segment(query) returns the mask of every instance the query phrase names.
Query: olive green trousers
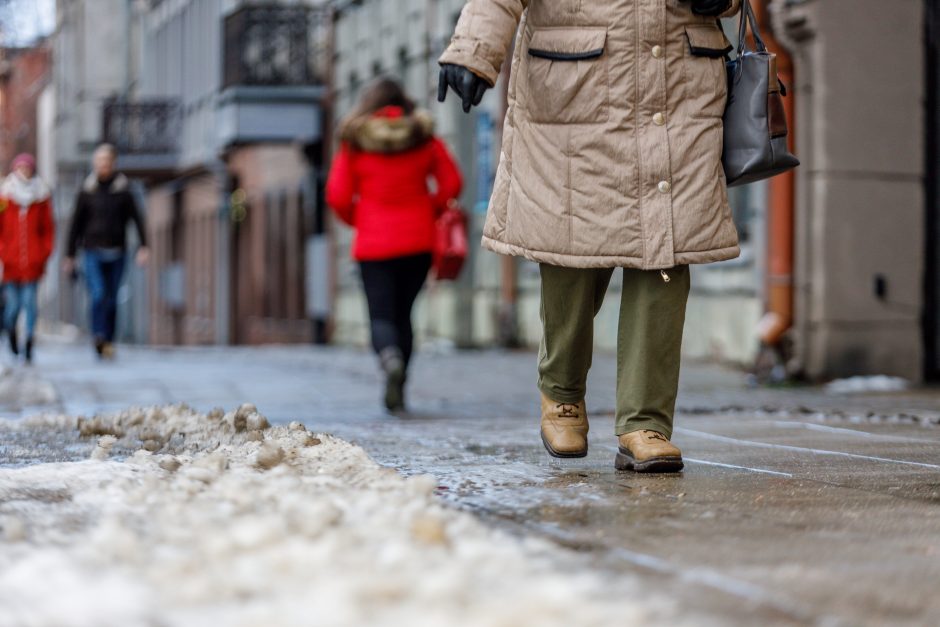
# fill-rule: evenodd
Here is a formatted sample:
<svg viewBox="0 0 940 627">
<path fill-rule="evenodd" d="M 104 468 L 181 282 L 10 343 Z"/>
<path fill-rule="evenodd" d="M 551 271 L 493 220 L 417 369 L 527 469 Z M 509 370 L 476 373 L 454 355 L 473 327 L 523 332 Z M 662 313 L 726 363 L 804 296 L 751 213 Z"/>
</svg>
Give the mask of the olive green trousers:
<svg viewBox="0 0 940 627">
<path fill-rule="evenodd" d="M 616 411 L 615 431 L 617 435 L 645 429 L 653 430 L 671 438 L 678 385 L 682 336 L 690 285 L 689 266 L 681 266 L 665 271 L 668 282 L 660 271 L 624 269 L 618 329 Z M 614 269 L 574 269 L 541 264 L 541 314 L 543 333 L 539 356 L 539 389 L 550 399 L 560 402 L 576 403 L 585 398 L 587 377 L 592 361 L 594 316 L 600 311 Z"/>
</svg>

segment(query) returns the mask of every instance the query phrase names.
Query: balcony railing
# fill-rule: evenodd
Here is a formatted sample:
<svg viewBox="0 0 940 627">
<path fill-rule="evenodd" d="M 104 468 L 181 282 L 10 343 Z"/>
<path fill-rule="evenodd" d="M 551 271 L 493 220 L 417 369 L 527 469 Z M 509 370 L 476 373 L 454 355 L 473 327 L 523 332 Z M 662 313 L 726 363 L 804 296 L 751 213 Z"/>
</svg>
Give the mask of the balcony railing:
<svg viewBox="0 0 940 627">
<path fill-rule="evenodd" d="M 178 150 L 181 130 L 180 106 L 175 101 L 163 100 L 137 102 L 115 101 L 106 102 L 103 108 L 103 140 L 115 145 L 120 155 L 147 155 L 164 156 L 175 155 Z"/>
<path fill-rule="evenodd" d="M 245 6 L 224 18 L 224 86 L 312 86 L 322 84 L 325 73 L 328 40 L 326 36 L 329 18 L 323 9 L 299 6 Z"/>
</svg>

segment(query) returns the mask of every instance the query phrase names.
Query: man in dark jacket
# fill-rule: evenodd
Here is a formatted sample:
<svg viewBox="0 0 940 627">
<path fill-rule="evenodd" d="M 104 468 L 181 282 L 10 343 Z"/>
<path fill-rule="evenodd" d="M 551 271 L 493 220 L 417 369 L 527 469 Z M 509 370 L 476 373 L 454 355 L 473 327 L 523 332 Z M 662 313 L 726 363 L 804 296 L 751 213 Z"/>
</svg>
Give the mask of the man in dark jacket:
<svg viewBox="0 0 940 627">
<path fill-rule="evenodd" d="M 80 247 L 83 253 L 83 267 L 91 301 L 91 326 L 96 350 L 101 357 L 109 358 L 113 357 L 113 342 L 116 328 L 117 296 L 125 266 L 127 227 L 133 221 L 139 235 L 140 245 L 136 255 L 138 265 L 145 265 L 149 258 L 145 229 L 126 176 L 115 171 L 116 149 L 111 145 L 103 144 L 95 151 L 93 160 L 94 172 L 87 178 L 78 194 L 67 241 L 65 268 L 68 273 L 74 272 L 76 253 Z"/>
</svg>

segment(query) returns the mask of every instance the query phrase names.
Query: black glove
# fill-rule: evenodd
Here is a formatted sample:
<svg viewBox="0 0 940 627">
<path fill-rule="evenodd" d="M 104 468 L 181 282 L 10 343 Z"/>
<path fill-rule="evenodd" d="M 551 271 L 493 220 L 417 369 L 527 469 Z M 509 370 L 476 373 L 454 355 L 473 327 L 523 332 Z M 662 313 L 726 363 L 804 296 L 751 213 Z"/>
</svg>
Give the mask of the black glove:
<svg viewBox="0 0 940 627">
<path fill-rule="evenodd" d="M 444 102 L 447 94 L 448 86 L 461 98 L 464 112 L 468 114 L 472 106 L 479 105 L 486 90 L 491 87 L 487 82 L 466 68 L 458 65 L 448 64 L 442 64 L 439 77 L 438 102 Z"/>
<path fill-rule="evenodd" d="M 733 0 L 692 0 L 692 13 L 704 16 L 718 16 L 728 10 L 731 6 Z"/>
</svg>

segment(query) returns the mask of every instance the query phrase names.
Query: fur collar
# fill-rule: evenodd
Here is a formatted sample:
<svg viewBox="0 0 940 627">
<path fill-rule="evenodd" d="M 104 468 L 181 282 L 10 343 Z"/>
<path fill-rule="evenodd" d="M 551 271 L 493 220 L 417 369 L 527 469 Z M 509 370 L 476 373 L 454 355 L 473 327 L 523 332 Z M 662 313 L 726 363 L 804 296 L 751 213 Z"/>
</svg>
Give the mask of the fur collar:
<svg viewBox="0 0 940 627">
<path fill-rule="evenodd" d="M 2 197 L 15 203 L 21 210 L 25 211 L 32 205 L 47 200 L 50 196 L 50 189 L 37 175 L 26 181 L 15 172 L 8 175 L 2 184 L 0 191 Z"/>
<path fill-rule="evenodd" d="M 430 114 L 422 110 L 417 110 L 410 115 L 389 115 L 375 114 L 347 119 L 343 124 L 340 133 L 341 140 L 351 145 L 354 149 L 369 152 L 388 154 L 404 152 L 422 145 L 433 137 L 434 123 Z"/>
<path fill-rule="evenodd" d="M 126 176 L 121 173 L 117 173 L 111 185 L 110 190 L 113 193 L 118 193 L 126 191 L 129 189 L 129 182 Z M 88 193 L 93 193 L 97 191 L 99 186 L 98 176 L 93 172 L 85 179 L 82 190 Z"/>
</svg>

